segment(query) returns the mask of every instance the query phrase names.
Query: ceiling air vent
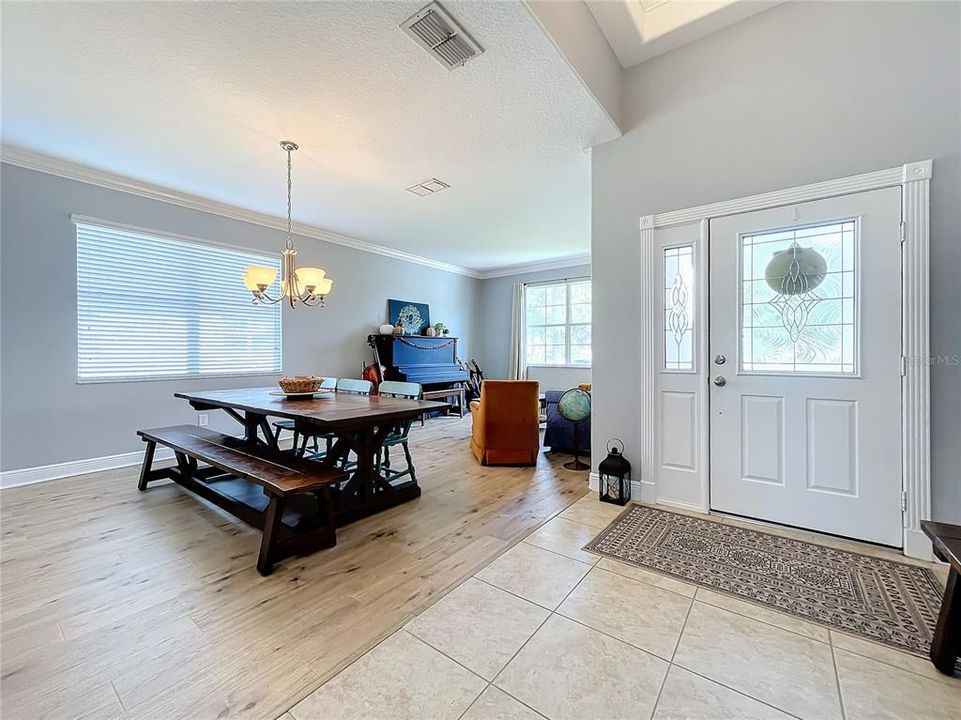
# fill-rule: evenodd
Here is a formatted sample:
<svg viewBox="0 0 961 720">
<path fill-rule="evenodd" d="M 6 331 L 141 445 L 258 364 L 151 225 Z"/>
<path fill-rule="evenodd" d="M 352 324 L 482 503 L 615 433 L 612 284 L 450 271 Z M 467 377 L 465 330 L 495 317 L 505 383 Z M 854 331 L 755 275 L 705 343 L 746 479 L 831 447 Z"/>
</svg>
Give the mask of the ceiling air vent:
<svg viewBox="0 0 961 720">
<path fill-rule="evenodd" d="M 410 192 L 419 196 L 426 196 L 440 191 L 449 188 L 450 185 L 436 178 L 431 178 L 422 182 L 406 188 Z"/>
<path fill-rule="evenodd" d="M 444 66 L 451 70 L 461 67 L 468 61 L 481 54 L 483 50 L 438 3 L 434 2 L 426 6 L 402 23 L 402 29 Z"/>
</svg>

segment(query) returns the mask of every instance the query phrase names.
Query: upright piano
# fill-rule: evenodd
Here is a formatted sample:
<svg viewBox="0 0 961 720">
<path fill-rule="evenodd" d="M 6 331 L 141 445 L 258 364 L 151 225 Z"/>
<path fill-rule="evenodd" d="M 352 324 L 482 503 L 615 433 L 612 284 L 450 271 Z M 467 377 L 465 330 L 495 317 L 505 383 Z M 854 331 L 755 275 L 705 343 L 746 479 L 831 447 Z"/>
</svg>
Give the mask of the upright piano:
<svg viewBox="0 0 961 720">
<path fill-rule="evenodd" d="M 383 379 L 419 383 L 427 389 L 437 389 L 456 386 L 467 381 L 469 374 L 456 363 L 457 353 L 457 338 L 446 336 L 431 337 L 407 335 L 369 335 L 368 342 L 374 352 L 375 362 L 383 368 Z"/>
</svg>

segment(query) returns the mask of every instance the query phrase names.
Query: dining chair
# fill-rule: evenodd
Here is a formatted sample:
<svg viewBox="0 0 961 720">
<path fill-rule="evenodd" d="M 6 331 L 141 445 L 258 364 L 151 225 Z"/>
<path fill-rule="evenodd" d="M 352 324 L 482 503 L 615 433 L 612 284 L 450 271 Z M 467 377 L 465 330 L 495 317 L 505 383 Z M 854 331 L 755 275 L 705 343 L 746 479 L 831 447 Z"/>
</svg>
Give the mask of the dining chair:
<svg viewBox="0 0 961 720">
<path fill-rule="evenodd" d="M 373 385 L 370 381 L 350 378 L 342 378 L 336 382 L 336 391 L 362 395 L 369 395 L 372 391 Z"/>
<path fill-rule="evenodd" d="M 378 451 L 375 465 L 377 474 L 383 473 L 388 483 L 401 477 L 410 475 L 412 481 L 416 481 L 415 469 L 409 449 L 408 438 L 413 419 L 409 419 L 398 424 L 388 435 L 382 443 L 382 448 Z M 423 389 L 421 385 L 416 383 L 393 381 L 385 381 L 379 384 L 379 392 L 381 396 L 410 399 L 422 399 Z M 407 468 L 402 471 L 392 470 L 390 462 L 390 448 L 398 445 L 402 446 L 406 458 Z"/>
<path fill-rule="evenodd" d="M 275 441 L 279 442 L 281 433 L 285 430 L 289 430 L 293 432 L 293 437 L 292 450 L 295 455 L 303 455 L 306 451 L 307 445 L 309 440 L 313 440 L 314 451 L 319 453 L 318 437 L 323 437 L 330 434 L 315 435 L 311 434 L 302 434 L 295 429 L 295 424 L 293 420 L 285 419 L 280 419 L 273 422 L 275 429 Z M 335 390 L 338 382 L 338 378 L 324 378 L 321 384 L 320 390 L 325 391 Z M 327 439 L 327 450 L 329 450 L 331 445 L 333 436 Z"/>
</svg>

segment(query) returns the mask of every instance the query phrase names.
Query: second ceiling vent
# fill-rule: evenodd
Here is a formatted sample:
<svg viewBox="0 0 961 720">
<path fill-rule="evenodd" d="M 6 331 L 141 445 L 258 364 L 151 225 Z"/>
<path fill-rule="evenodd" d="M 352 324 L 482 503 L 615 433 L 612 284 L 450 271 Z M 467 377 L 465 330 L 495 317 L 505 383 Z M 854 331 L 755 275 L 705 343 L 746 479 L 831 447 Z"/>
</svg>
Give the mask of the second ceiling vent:
<svg viewBox="0 0 961 720">
<path fill-rule="evenodd" d="M 426 6 L 402 23 L 401 28 L 450 71 L 460 67 L 470 60 L 483 53 L 483 49 L 464 30 L 438 3 L 434 2 Z"/>
</svg>

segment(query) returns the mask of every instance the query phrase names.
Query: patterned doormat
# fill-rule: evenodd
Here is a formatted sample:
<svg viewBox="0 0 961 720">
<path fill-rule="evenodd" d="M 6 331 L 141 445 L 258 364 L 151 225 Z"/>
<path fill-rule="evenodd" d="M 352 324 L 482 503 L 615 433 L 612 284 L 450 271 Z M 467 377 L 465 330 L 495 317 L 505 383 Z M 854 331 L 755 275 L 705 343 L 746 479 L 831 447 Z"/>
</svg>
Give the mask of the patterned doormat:
<svg viewBox="0 0 961 720">
<path fill-rule="evenodd" d="M 941 602 L 942 585 L 930 569 L 841 550 L 673 512 L 632 504 L 584 549 L 768 607 L 926 658 Z"/>
</svg>

